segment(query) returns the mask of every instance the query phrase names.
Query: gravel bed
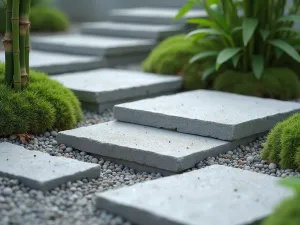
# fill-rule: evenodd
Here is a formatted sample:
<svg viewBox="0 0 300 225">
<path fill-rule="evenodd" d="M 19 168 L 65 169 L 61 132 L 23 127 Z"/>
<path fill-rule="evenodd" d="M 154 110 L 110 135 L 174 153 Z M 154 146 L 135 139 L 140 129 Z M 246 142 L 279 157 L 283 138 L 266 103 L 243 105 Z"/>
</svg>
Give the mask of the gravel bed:
<svg viewBox="0 0 300 225">
<path fill-rule="evenodd" d="M 96 210 L 94 206 L 93 197 L 94 193 L 116 188 L 162 177 L 162 175 L 158 173 L 137 172 L 130 168 L 104 160 L 100 157 L 93 156 L 85 152 L 80 151 L 64 145 L 58 145 L 55 139 L 58 132 L 54 130 L 35 137 L 27 144 L 21 144 L 17 136 L 13 135 L 7 139 L 1 138 L 0 142 L 5 141 L 21 145 L 28 149 L 46 152 L 54 156 L 61 156 L 98 164 L 101 166 L 101 176 L 97 179 L 85 179 L 74 182 L 70 182 L 45 193 L 27 188 L 16 180 L 0 177 L 0 225 L 38 225 L 42 224 L 49 225 L 77 224 L 94 225 L 130 225 L 131 223 L 118 216 L 109 213 L 102 210 Z M 260 152 L 265 142 L 266 137 L 260 137 L 255 141 L 244 146 L 240 146 L 233 150 L 215 157 L 210 157 L 196 165 L 192 170 L 200 169 L 210 165 L 217 164 L 224 165 L 271 175 L 279 177 L 284 177 L 291 176 L 300 177 L 299 171 L 279 169 L 276 164 L 264 162 L 260 157 Z M 113 120 L 113 116 L 111 110 L 101 114 L 84 111 L 85 119 L 78 126 L 86 126 L 108 121 Z"/>
</svg>

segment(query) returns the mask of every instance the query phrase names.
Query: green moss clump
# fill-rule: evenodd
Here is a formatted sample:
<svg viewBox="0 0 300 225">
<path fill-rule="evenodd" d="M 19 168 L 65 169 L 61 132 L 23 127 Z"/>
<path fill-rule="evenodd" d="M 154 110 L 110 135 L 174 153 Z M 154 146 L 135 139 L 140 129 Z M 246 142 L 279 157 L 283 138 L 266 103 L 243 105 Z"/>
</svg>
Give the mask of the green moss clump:
<svg viewBox="0 0 300 225">
<path fill-rule="evenodd" d="M 4 83 L 4 65 L 0 63 L 0 128 L 0 136 L 7 136 L 12 134 L 31 133 L 41 133 L 55 128 L 60 130 L 71 129 L 84 117 L 78 100 L 72 92 L 64 87 L 59 83 L 50 79 L 47 75 L 34 71 L 30 72 L 31 82 L 27 88 L 18 92 L 8 87 Z"/>
<path fill-rule="evenodd" d="M 204 83 L 201 79 L 203 64 L 199 63 L 189 64 L 189 60 L 198 53 L 202 52 L 209 47 L 214 49 L 218 46 L 215 46 L 210 42 L 203 40 L 199 42 L 194 41 L 194 39 L 190 38 L 186 39 L 185 35 L 181 34 L 168 38 L 162 42 L 155 48 L 152 51 L 148 57 L 144 61 L 142 66 L 144 71 L 154 73 L 168 75 L 177 75 L 184 76 L 184 89 L 198 89 L 206 87 Z"/>
<path fill-rule="evenodd" d="M 54 32 L 65 31 L 69 28 L 70 24 L 69 20 L 63 12 L 55 8 L 47 7 L 37 6 L 31 8 L 30 15 L 31 27 L 31 31 L 36 32 Z"/>
<path fill-rule="evenodd" d="M 243 73 L 235 71 L 227 71 L 221 74 L 215 79 L 213 87 L 216 90 L 234 93 L 245 95 L 261 97 L 272 98 L 283 100 L 294 99 L 300 97 L 300 82 L 295 72 L 287 68 L 267 68 L 264 72 L 262 79 L 258 82 L 252 73 Z"/>
<path fill-rule="evenodd" d="M 269 134 L 261 155 L 264 160 L 275 163 L 280 165 L 281 168 L 290 169 L 296 169 L 300 168 L 300 114 L 298 113 L 279 123 L 273 128 Z"/>
</svg>

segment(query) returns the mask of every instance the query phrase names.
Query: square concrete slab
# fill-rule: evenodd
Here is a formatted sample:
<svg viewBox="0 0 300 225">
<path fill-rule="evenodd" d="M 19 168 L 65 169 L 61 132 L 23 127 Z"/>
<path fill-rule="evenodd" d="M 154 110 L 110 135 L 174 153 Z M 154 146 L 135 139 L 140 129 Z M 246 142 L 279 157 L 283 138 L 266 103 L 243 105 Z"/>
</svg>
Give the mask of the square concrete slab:
<svg viewBox="0 0 300 225">
<path fill-rule="evenodd" d="M 174 130 L 180 132 L 205 136 L 212 137 L 224 140 L 236 140 L 241 138 L 268 131 L 278 122 L 295 113 L 300 111 L 300 104 L 298 103 L 252 97 L 222 92 L 203 90 L 199 90 L 180 93 L 175 95 L 165 96 L 117 105 L 114 108 L 114 115 L 116 119 L 121 121 Z"/>
<path fill-rule="evenodd" d="M 5 176 L 19 180 L 29 187 L 35 189 L 43 190 L 44 191 L 52 189 L 64 183 L 85 178 L 95 178 L 100 176 L 100 165 L 83 162 L 63 157 L 53 157 L 48 154 L 37 151 L 30 151 L 20 146 L 5 142 L 0 143 L 0 175 Z"/>
<path fill-rule="evenodd" d="M 165 172 L 169 172 L 176 173 L 181 172 L 194 166 L 199 162 L 210 156 L 215 156 L 233 149 L 237 146 L 254 140 L 256 137 L 251 137 L 232 142 L 221 141 L 221 140 L 180 133 L 172 131 L 113 121 L 111 122 L 60 132 L 57 137 L 57 141 L 77 149 L 103 156 L 127 161 L 153 168 L 159 169 Z"/>
<path fill-rule="evenodd" d="M 98 111 L 102 111 L 108 108 L 112 108 L 115 104 L 132 100 L 161 95 L 168 93 L 173 93 L 181 88 L 182 84 L 182 78 L 178 76 L 165 76 L 135 71 L 130 71 L 114 69 L 101 69 L 97 70 L 93 70 L 82 72 L 59 75 L 51 78 L 61 83 L 68 88 L 72 90 L 83 103 L 91 103 L 88 105 L 94 105 L 94 108 L 98 108 Z"/>
<path fill-rule="evenodd" d="M 81 33 L 86 34 L 96 35 L 113 36 L 123 37 L 142 38 L 160 40 L 172 35 L 174 35 L 184 31 L 184 27 L 181 25 L 157 25 L 139 24 L 116 22 L 93 22 L 89 23 L 84 23 L 81 27 Z"/>
<path fill-rule="evenodd" d="M 56 35 L 33 37 L 31 43 L 34 49 L 41 50 L 56 52 L 60 52 L 74 54 L 82 55 L 105 56 L 113 56 L 134 54 L 141 53 L 147 53 L 155 46 L 155 42 L 150 40 L 136 39 L 126 38 L 108 37 L 94 36 L 90 35 L 72 34 L 67 34 L 63 35 Z"/>
<path fill-rule="evenodd" d="M 287 197 L 292 196 L 292 191 L 279 186 L 277 178 L 262 174 L 218 165 L 214 165 L 203 169 L 137 184 L 127 187 L 101 193 L 96 195 L 96 207 L 121 216 L 136 224 L 143 225 L 151 225 L 153 224 L 166 225 L 249 225 L 262 219 L 269 215 L 280 202 Z"/>
<path fill-rule="evenodd" d="M 165 8 L 145 7 L 140 7 L 142 8 L 119 9 L 112 10 L 112 12 L 110 18 L 112 21 L 125 22 L 139 23 L 158 24 L 181 24 L 185 23 L 185 20 L 174 20 L 175 17 L 179 10 L 178 8 Z M 206 17 L 206 15 L 207 15 L 205 11 L 201 9 L 195 9 L 197 10 L 192 10 L 188 13 L 186 14 L 185 19 L 192 18 Z"/>
<path fill-rule="evenodd" d="M 70 72 L 81 71 L 92 69 L 100 68 L 105 66 L 105 62 L 100 57 L 80 56 L 66 54 L 56 53 L 52 53 L 40 51 L 32 51 L 30 54 L 30 64 L 31 68 L 51 75 Z M 5 52 L 0 50 L 0 61 L 5 62 Z"/>
</svg>

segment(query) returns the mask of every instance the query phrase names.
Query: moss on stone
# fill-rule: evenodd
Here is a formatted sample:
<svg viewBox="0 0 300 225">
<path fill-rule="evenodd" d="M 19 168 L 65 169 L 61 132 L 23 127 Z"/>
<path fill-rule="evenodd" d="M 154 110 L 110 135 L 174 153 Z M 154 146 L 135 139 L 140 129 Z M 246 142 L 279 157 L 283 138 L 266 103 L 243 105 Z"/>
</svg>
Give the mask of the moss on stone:
<svg viewBox="0 0 300 225">
<path fill-rule="evenodd" d="M 49 7 L 37 6 L 31 8 L 30 15 L 31 27 L 31 31 L 36 32 L 54 32 L 65 31 L 69 28 L 70 24 L 69 20 L 65 14 L 61 11 L 55 8 Z"/>
<path fill-rule="evenodd" d="M 159 74 L 170 75 L 179 75 L 184 77 L 184 89 L 199 89 L 205 87 L 205 84 L 201 79 L 203 64 L 201 63 L 197 63 L 189 64 L 189 60 L 198 53 L 202 52 L 209 47 L 214 49 L 218 46 L 214 46 L 211 42 L 203 40 L 198 42 L 191 38 L 186 39 L 185 35 L 181 34 L 169 38 L 165 40 L 152 50 L 150 54 L 143 63 L 143 70 L 146 72 L 150 72 Z"/>
<path fill-rule="evenodd" d="M 7 136 L 12 134 L 29 133 L 41 133 L 56 128 L 60 130 L 71 129 L 82 119 L 83 114 L 78 100 L 72 92 L 64 87 L 56 81 L 50 79 L 47 75 L 34 71 L 30 72 L 31 82 L 27 88 L 18 92 L 8 87 L 4 83 L 4 65 L 0 63 L 0 128 L 0 136 Z"/>
<path fill-rule="evenodd" d="M 243 73 L 229 70 L 221 74 L 215 79 L 213 87 L 215 90 L 228 92 L 252 96 L 271 98 L 285 100 L 298 98 L 300 95 L 300 82 L 295 72 L 287 68 L 267 68 L 264 72 L 262 79 L 258 82 L 252 73 Z"/>
</svg>

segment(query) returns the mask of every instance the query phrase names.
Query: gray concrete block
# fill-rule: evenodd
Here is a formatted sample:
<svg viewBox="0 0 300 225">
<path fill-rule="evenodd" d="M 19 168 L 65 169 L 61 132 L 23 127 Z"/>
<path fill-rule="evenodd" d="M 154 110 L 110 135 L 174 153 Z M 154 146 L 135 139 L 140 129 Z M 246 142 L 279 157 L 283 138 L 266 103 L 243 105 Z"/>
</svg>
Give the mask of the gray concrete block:
<svg viewBox="0 0 300 225">
<path fill-rule="evenodd" d="M 5 176 L 19 180 L 29 187 L 35 189 L 46 191 L 54 188 L 69 181 L 73 181 L 85 178 L 95 178 L 100 176 L 100 165 L 83 162 L 63 157 L 54 157 L 49 155 L 49 154 L 38 151 L 30 151 L 20 146 L 5 142 L 2 143 L 0 143 L 0 176 Z"/>
<path fill-rule="evenodd" d="M 47 51 L 54 52 L 60 52 L 65 53 L 82 55 L 103 56 L 103 57 L 110 56 L 126 55 L 149 52 L 155 45 L 155 42 L 151 40 L 126 38 L 106 37 L 77 34 L 64 34 L 62 35 L 36 36 L 31 39 L 31 44 L 34 49 Z"/>
<path fill-rule="evenodd" d="M 138 24 L 126 23 L 118 22 L 120 23 L 114 22 L 93 22 L 91 23 L 84 23 L 81 27 L 81 33 L 86 34 L 96 35 L 111 36 L 126 37 L 151 39 L 160 40 L 173 35 L 180 33 L 184 31 L 184 27 L 181 25 L 158 25 Z"/>
<path fill-rule="evenodd" d="M 180 93 L 175 95 L 165 96 L 128 103 L 114 106 L 114 115 L 116 119 L 121 121 L 174 130 L 180 132 L 205 136 L 212 137 L 224 140 L 235 140 L 270 130 L 276 123 L 295 113 L 300 111 L 300 104 L 298 103 L 252 97 L 222 92 L 203 90 L 199 90 Z"/>
<path fill-rule="evenodd" d="M 203 169 L 150 181 L 149 181 L 118 189 L 97 194 L 96 197 L 96 206 L 109 212 L 122 216 L 135 224 L 144 225 L 160 224 L 161 225 L 232 225 L 249 225 L 264 218 L 269 215 L 282 200 L 293 195 L 291 191 L 278 185 L 278 178 L 267 175 L 238 169 L 219 165 L 214 165 Z"/>
<path fill-rule="evenodd" d="M 215 139 L 180 133 L 172 131 L 113 121 L 111 122 L 60 132 L 57 137 L 57 141 L 77 149 L 99 155 L 128 161 L 151 167 L 173 172 L 181 172 L 194 166 L 199 162 L 210 156 L 215 156 L 233 149 L 239 145 L 253 141 L 256 137 L 251 137 L 232 142 L 228 142 Z"/>
<path fill-rule="evenodd" d="M 80 101 L 87 103 L 92 103 L 98 105 L 106 104 L 110 105 L 135 99 L 145 98 L 151 96 L 157 96 L 166 93 L 174 92 L 180 89 L 182 85 L 182 78 L 178 76 L 165 76 L 135 71 L 130 71 L 114 69 L 101 69 L 75 73 L 59 75 L 51 78 L 61 83 L 66 87 L 72 90 L 76 94 Z"/>
<path fill-rule="evenodd" d="M 62 73 L 81 71 L 92 69 L 100 68 L 106 65 L 104 61 L 101 57 L 80 56 L 64 54 L 57 53 L 53 53 L 38 51 L 32 51 L 30 54 L 30 64 L 31 68 L 51 75 Z M 5 52 L 0 50 L 0 61 L 5 62 Z"/>
<path fill-rule="evenodd" d="M 191 10 L 183 19 L 179 20 L 174 20 L 175 17 L 179 9 L 177 8 L 165 8 L 145 7 L 140 8 L 120 9 L 116 9 L 112 10 L 110 18 L 112 21 L 119 22 L 139 23 L 156 24 L 184 24 L 187 18 L 193 18 L 206 17 L 206 11 L 199 9 Z"/>
</svg>

